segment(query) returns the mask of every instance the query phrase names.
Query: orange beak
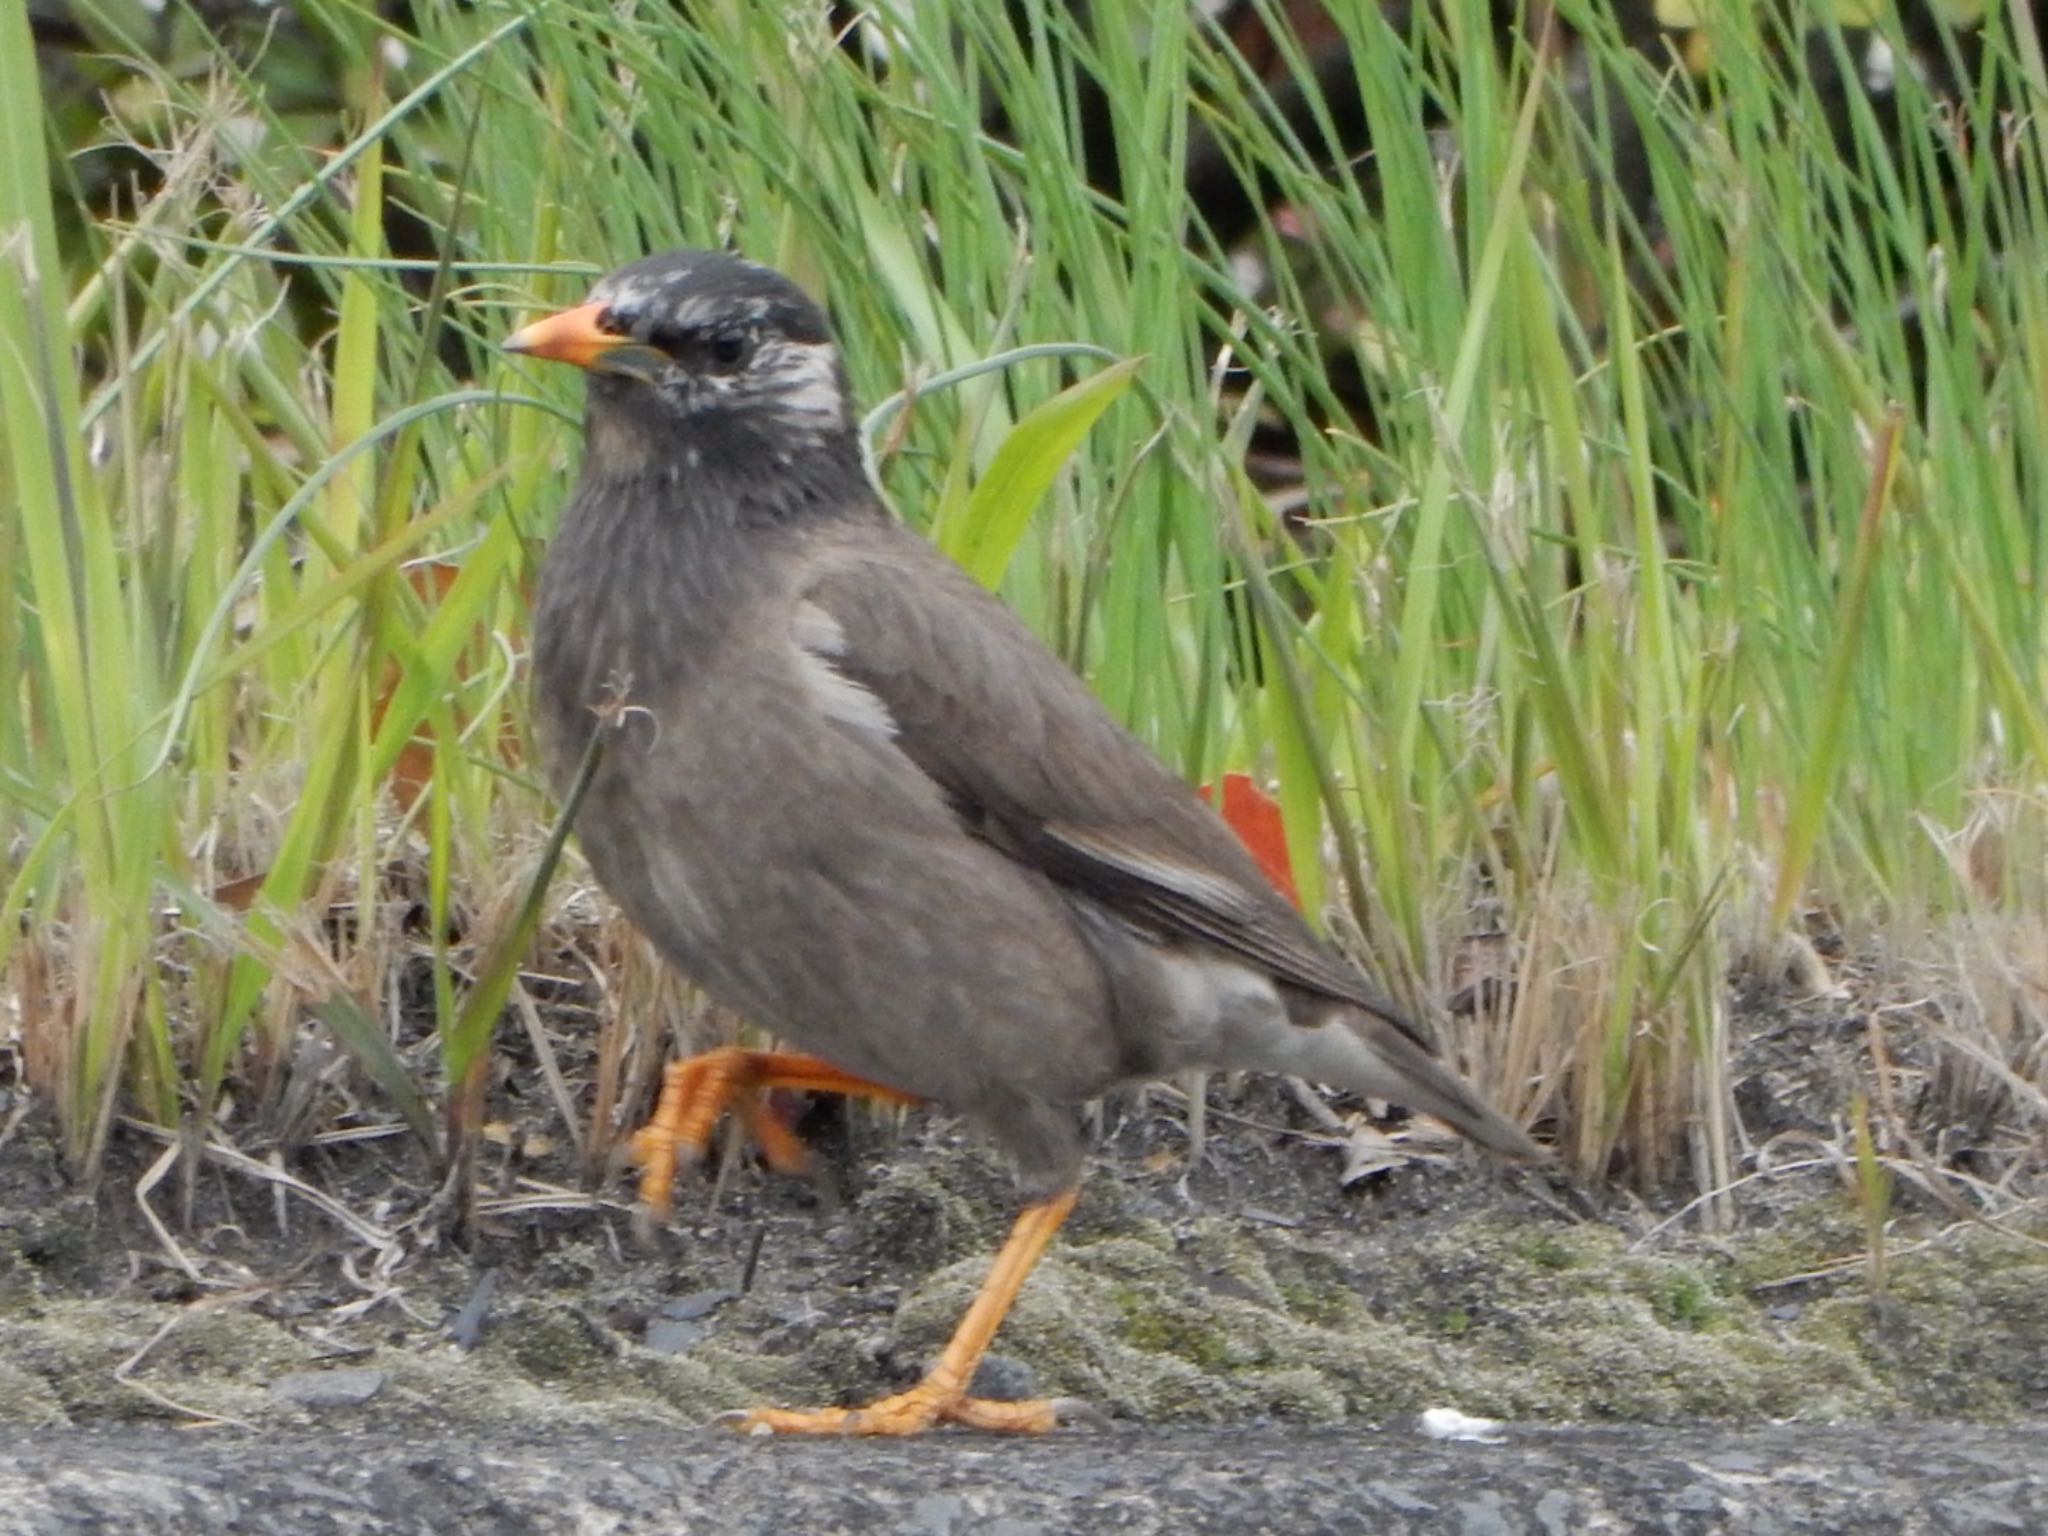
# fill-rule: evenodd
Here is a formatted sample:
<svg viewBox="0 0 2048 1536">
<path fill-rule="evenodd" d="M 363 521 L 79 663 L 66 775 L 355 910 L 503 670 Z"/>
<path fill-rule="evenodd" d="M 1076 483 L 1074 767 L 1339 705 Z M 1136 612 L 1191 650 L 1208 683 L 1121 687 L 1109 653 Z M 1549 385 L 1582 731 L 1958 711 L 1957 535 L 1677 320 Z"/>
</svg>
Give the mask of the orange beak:
<svg viewBox="0 0 2048 1536">
<path fill-rule="evenodd" d="M 598 319 L 606 310 L 601 303 L 588 303 L 533 321 L 504 340 L 503 350 L 588 368 L 609 351 L 631 342 L 631 338 L 602 330 Z"/>
</svg>

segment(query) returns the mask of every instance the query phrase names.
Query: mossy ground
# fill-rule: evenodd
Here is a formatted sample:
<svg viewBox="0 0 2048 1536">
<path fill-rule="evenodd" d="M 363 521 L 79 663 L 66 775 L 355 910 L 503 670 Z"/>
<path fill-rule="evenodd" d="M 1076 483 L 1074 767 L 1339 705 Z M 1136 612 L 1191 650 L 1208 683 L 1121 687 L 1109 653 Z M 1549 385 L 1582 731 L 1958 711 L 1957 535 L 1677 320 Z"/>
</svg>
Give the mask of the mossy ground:
<svg viewBox="0 0 2048 1536">
<path fill-rule="evenodd" d="M 1901 1208 L 1882 1294 L 1864 1264 L 1783 1286 L 1862 1250 L 1864 1224 L 1842 1180 L 1814 1179 L 1744 1210 L 1741 1230 L 1716 1237 L 1654 1227 L 1654 1214 L 1616 1197 L 1595 1214 L 1573 1213 L 1550 1177 L 1462 1161 L 1412 1164 L 1347 1191 L 1335 1152 L 1297 1133 L 1226 1125 L 1198 1169 L 1185 1166 L 1177 1113 L 1126 1106 L 1106 1137 L 1080 1207 L 998 1337 L 1012 1377 L 1144 1423 L 1396 1421 L 1435 1405 L 1524 1421 L 1999 1418 L 2048 1413 L 2048 1250 L 2034 1233 L 1999 1232 Z M 495 1218 L 467 1252 L 417 1234 L 383 1261 L 301 1211 L 289 1236 L 266 1230 L 271 1204 L 209 1173 L 179 1247 L 199 1278 L 175 1263 L 113 1180 L 94 1199 L 65 1183 L 31 1121 L 15 1138 L 0 1187 L 0 1422 L 36 1425 L 217 1418 L 268 1428 L 342 1422 L 488 1427 L 542 1418 L 561 1426 L 686 1426 L 745 1403 L 859 1401 L 905 1382 L 951 1331 L 1014 1207 L 1002 1168 L 940 1116 L 914 1116 L 900 1129 L 859 1117 L 826 1125 L 828 1177 L 795 1182 L 742 1166 L 714 1206 L 705 1186 L 686 1191 L 678 1224 L 652 1253 L 635 1246 L 622 1204 Z M 306 1407 L 275 1384 L 295 1374 L 339 1367 L 381 1371 L 379 1390 L 360 1406 Z M 424 1196 L 429 1179 L 385 1150 L 339 1179 L 361 1205 Z M 458 1347 L 446 1326 L 490 1270 L 494 1289 L 475 1348 Z M 1255 1086 L 1254 1118 L 1271 1128 L 1288 1120 L 1284 1096 Z M 680 1301 L 686 1337 L 649 1348 Z"/>
</svg>

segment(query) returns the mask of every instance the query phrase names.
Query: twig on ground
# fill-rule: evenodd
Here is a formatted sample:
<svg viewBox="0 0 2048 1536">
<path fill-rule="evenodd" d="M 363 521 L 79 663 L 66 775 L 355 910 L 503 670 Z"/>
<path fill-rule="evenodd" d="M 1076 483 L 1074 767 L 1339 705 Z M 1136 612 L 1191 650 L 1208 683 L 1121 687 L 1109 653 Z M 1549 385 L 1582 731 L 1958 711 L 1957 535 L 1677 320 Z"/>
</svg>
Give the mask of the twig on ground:
<svg viewBox="0 0 2048 1536">
<path fill-rule="evenodd" d="M 286 1189 L 317 1208 L 364 1245 L 381 1250 L 399 1243 L 398 1233 L 359 1216 L 331 1196 L 282 1169 L 274 1168 L 214 1138 L 203 1146 L 204 1157 L 217 1164 Z M 172 1152 L 176 1150 L 177 1134 L 146 1121 L 122 1116 L 124 1126 L 173 1143 Z M 171 1163 L 158 1159 L 167 1170 Z"/>
<path fill-rule="evenodd" d="M 175 1240 L 150 1203 L 148 1196 L 177 1162 L 182 1148 L 182 1139 L 174 1136 L 159 1156 L 135 1183 L 134 1190 L 136 1204 L 164 1252 L 174 1264 L 196 1283 L 205 1283 L 200 1270 Z"/>
<path fill-rule="evenodd" d="M 1718 1188 L 1701 1193 L 1646 1231 L 1629 1245 L 1630 1251 L 1639 1250 L 1702 1206 L 1724 1197 L 1747 1184 L 1817 1167 L 1840 1167 L 1842 1159 L 1838 1154 L 1758 1169 L 1733 1180 Z"/>
<path fill-rule="evenodd" d="M 516 974 L 511 982 L 511 998 L 524 1026 L 544 1079 L 579 1159 L 584 1153 L 585 1137 L 574 1099 L 560 1069 L 552 1041 L 531 996 Z"/>
<path fill-rule="evenodd" d="M 213 1309 L 240 1298 L 208 1298 L 183 1308 L 166 1320 L 141 1347 L 113 1369 L 112 1378 L 121 1385 L 146 1397 L 169 1410 L 197 1421 L 192 1427 L 211 1427 L 217 1424 L 226 1424 L 253 1431 L 255 1426 L 234 1416 L 195 1407 L 171 1397 L 146 1383 L 134 1380 L 132 1374 L 163 1339 L 196 1311 Z"/>
</svg>

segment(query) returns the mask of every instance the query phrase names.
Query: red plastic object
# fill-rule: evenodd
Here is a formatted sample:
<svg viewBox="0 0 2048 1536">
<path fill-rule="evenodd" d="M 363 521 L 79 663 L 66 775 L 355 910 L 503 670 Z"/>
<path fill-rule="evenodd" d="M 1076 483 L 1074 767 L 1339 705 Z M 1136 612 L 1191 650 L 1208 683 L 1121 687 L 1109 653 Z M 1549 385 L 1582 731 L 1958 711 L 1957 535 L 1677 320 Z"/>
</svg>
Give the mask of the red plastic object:
<svg viewBox="0 0 2048 1536">
<path fill-rule="evenodd" d="M 1279 804 L 1247 774 L 1234 772 L 1223 775 L 1220 813 L 1249 851 L 1267 878 L 1292 904 L 1299 905 L 1299 897 L 1292 873 Z M 1215 784 L 1201 786 L 1200 793 L 1212 805 L 1216 803 Z"/>
</svg>

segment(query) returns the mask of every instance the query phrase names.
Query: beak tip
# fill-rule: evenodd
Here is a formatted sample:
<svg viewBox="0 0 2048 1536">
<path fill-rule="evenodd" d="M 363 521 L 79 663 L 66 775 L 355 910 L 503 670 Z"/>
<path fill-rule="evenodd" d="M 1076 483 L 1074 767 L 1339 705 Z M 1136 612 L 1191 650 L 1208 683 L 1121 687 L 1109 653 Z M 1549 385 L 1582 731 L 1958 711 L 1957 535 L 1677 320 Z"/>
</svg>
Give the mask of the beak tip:
<svg viewBox="0 0 2048 1536">
<path fill-rule="evenodd" d="M 542 317 L 512 332 L 498 344 L 502 352 L 588 368 L 606 352 L 622 344 L 624 338 L 607 330 L 599 323 L 604 317 L 603 305 L 587 303 L 581 306 Z"/>
</svg>

